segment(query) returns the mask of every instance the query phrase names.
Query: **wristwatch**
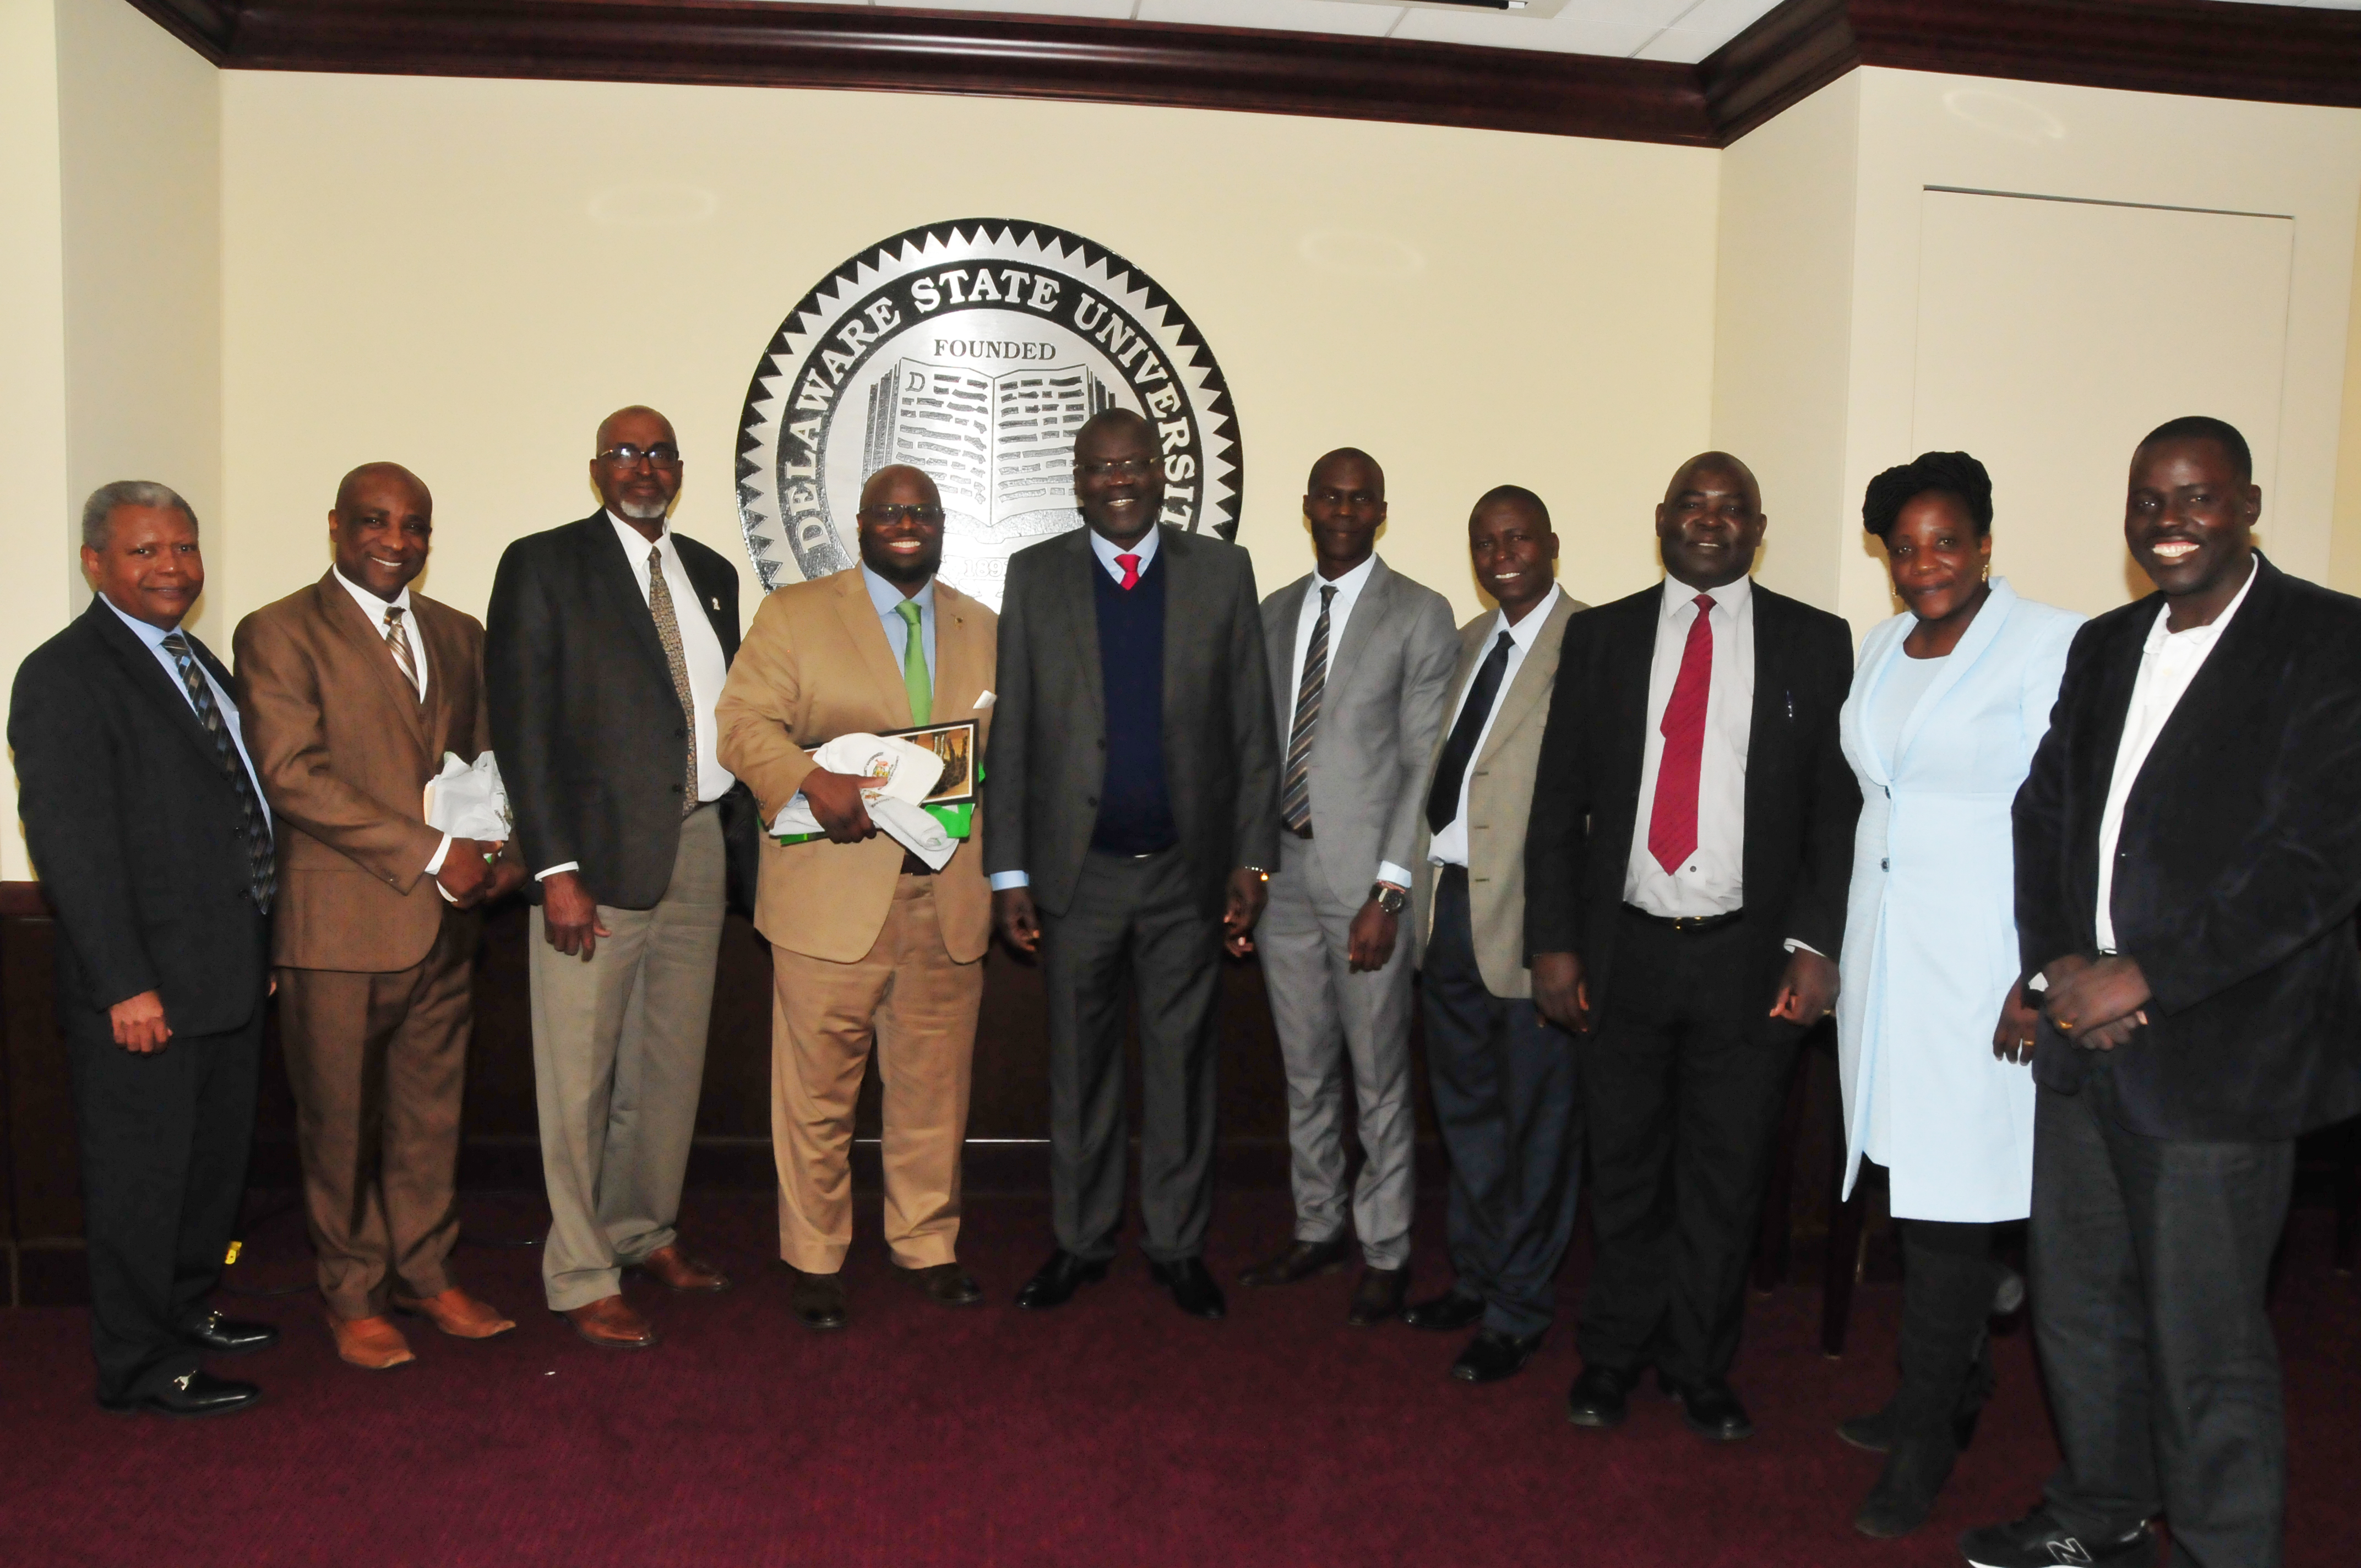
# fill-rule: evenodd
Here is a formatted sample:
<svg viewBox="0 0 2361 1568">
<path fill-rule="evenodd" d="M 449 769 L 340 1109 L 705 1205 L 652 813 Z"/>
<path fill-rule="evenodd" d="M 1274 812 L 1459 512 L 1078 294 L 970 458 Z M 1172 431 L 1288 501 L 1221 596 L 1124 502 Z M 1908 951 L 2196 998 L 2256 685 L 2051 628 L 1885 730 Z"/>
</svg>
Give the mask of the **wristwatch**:
<svg viewBox="0 0 2361 1568">
<path fill-rule="evenodd" d="M 1409 895 L 1401 889 L 1385 882 L 1378 882 L 1372 884 L 1368 897 L 1387 915 L 1399 916 L 1406 906 Z"/>
</svg>

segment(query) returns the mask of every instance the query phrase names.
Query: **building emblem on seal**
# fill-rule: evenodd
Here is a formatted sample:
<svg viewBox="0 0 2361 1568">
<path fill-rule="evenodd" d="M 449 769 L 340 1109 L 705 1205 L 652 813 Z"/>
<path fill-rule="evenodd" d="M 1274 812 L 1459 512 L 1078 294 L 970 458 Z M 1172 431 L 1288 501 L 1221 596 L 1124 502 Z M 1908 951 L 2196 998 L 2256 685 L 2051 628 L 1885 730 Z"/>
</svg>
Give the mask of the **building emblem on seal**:
<svg viewBox="0 0 2361 1568">
<path fill-rule="evenodd" d="M 1179 305 L 1130 261 L 1084 238 L 1044 225 L 974 218 L 908 230 L 849 259 L 796 305 L 767 346 L 749 387 L 738 444 L 737 494 L 741 532 L 764 588 L 835 573 L 857 560 L 854 515 L 862 485 L 879 467 L 897 463 L 919 466 L 937 482 L 947 513 L 942 577 L 997 609 L 1011 553 L 1082 523 L 1071 486 L 1073 437 L 1086 419 L 1109 407 L 1131 408 L 1155 426 L 1167 476 L 1163 523 L 1231 538 L 1236 530 L 1243 460 L 1225 383 L 1211 351 Z"/>
</svg>

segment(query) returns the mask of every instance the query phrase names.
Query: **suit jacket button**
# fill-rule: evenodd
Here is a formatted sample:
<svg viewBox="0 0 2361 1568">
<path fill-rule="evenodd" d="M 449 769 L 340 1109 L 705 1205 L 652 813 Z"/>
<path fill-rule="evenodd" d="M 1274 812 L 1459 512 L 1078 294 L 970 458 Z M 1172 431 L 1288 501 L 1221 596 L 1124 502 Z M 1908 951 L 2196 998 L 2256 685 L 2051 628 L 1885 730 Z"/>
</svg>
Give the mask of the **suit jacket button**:
<svg viewBox="0 0 2361 1568">
<path fill-rule="evenodd" d="M 1095 807 L 1099 803 L 1098 797 L 1094 796 L 1088 796 L 1085 805 Z"/>
<path fill-rule="evenodd" d="M 1890 872 L 1890 859 L 1881 859 L 1881 870 Z"/>
</svg>

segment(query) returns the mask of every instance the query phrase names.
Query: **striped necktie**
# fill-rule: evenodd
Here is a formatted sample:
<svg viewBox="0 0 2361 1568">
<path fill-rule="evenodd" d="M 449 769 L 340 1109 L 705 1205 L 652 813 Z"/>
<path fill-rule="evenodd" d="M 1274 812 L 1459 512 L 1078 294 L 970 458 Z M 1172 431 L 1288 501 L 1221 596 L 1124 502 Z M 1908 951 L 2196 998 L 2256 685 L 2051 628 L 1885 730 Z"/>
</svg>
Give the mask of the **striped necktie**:
<svg viewBox="0 0 2361 1568">
<path fill-rule="evenodd" d="M 419 690 L 418 674 L 412 649 L 402 626 L 403 608 L 389 604 L 384 610 L 384 640 L 412 692 L 423 696 Z"/>
<path fill-rule="evenodd" d="M 1289 828 L 1300 835 L 1309 837 L 1312 828 L 1309 802 L 1309 765 L 1324 691 L 1333 601 L 1337 590 L 1332 584 L 1321 587 L 1321 605 L 1304 660 L 1283 775 L 1282 789 L 1282 817 Z"/>
<path fill-rule="evenodd" d="M 255 795 L 252 782 L 215 702 L 213 687 L 184 634 L 176 629 L 161 640 L 162 648 L 171 656 L 200 724 L 211 740 L 216 763 L 229 784 L 240 808 L 249 863 L 249 893 L 258 910 L 268 915 L 276 896 L 276 870 L 268 815 Z"/>
</svg>

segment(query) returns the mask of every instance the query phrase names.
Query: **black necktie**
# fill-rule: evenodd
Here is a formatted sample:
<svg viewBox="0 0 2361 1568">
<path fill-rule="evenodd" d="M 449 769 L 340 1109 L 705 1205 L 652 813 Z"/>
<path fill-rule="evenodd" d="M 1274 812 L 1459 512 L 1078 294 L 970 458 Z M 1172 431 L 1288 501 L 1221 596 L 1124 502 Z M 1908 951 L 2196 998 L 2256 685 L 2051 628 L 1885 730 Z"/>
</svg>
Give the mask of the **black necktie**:
<svg viewBox="0 0 2361 1568">
<path fill-rule="evenodd" d="M 1425 812 L 1431 831 L 1439 832 L 1458 816 L 1461 786 L 1503 679 L 1513 641 L 1512 634 L 1504 630 L 1477 674 L 1441 756 Z"/>
<path fill-rule="evenodd" d="M 186 637 L 177 630 L 161 639 L 163 649 L 171 655 L 202 728 L 207 732 L 217 762 L 232 789 L 240 808 L 249 861 L 249 893 L 258 909 L 267 915 L 275 898 L 275 860 L 267 811 L 255 795 L 247 772 L 214 700 L 213 689 Z"/>
</svg>

